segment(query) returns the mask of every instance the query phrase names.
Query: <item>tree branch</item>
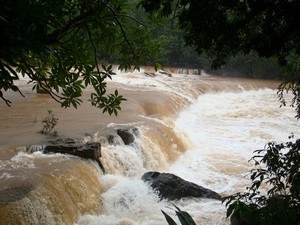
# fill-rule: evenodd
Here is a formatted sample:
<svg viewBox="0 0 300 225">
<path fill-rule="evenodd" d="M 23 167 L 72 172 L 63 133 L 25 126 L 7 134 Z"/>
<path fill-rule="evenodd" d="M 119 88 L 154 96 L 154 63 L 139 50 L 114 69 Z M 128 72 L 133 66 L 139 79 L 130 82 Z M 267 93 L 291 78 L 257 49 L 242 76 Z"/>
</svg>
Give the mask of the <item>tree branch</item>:
<svg viewBox="0 0 300 225">
<path fill-rule="evenodd" d="M 125 14 L 116 14 L 116 15 L 130 18 L 131 19 L 141 25 L 145 27 L 146 27 L 148 26 L 141 21 L 137 19 L 132 16 Z"/>
<path fill-rule="evenodd" d="M 96 65 L 97 71 L 99 75 L 101 74 L 100 71 L 98 64 L 97 56 L 97 52 L 96 47 L 93 41 L 92 37 L 88 24 L 86 24 L 87 29 L 89 38 L 94 52 L 94 60 Z"/>
<path fill-rule="evenodd" d="M 112 12 L 113 16 L 115 19 L 115 20 L 119 26 L 123 35 L 124 38 L 135 58 L 138 58 L 137 54 L 136 54 L 134 49 L 131 43 L 128 38 L 125 30 L 121 22 L 118 17 L 118 15 L 113 8 L 114 7 L 112 7 L 108 4 L 105 6 Z"/>
<path fill-rule="evenodd" d="M 89 10 L 82 13 L 78 16 L 71 20 L 66 24 L 62 27 L 54 31 L 50 34 L 46 36 L 45 40 L 44 40 L 46 44 L 53 44 L 58 42 L 65 34 L 67 32 L 73 28 L 80 26 L 84 21 L 87 18 L 92 15 L 92 10 Z"/>
<path fill-rule="evenodd" d="M 3 97 L 3 94 L 1 90 L 0 93 L 0 98 L 3 99 L 3 100 L 9 108 L 10 106 L 11 108 L 11 104 L 12 102 L 11 101 L 6 99 L 6 98 Z"/>
</svg>

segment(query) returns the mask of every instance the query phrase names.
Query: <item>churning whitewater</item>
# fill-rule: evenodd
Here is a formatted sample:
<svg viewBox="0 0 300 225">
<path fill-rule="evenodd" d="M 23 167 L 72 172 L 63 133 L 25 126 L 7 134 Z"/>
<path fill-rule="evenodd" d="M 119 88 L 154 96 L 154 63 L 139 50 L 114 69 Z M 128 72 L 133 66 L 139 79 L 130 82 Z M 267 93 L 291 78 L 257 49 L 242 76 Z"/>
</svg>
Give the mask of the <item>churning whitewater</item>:
<svg viewBox="0 0 300 225">
<path fill-rule="evenodd" d="M 224 196 L 243 190 L 248 184 L 246 177 L 251 167 L 248 162 L 254 150 L 263 148 L 265 144 L 271 141 L 287 141 L 288 135 L 292 133 L 299 135 L 297 122 L 294 118 L 294 112 L 289 108 L 279 108 L 276 92 L 270 89 L 254 90 L 235 93 L 203 94 L 192 104 L 180 113 L 175 122 L 176 131 L 185 137 L 188 143 L 188 150 L 166 168 L 167 172 L 173 173 L 195 183 L 212 189 Z M 105 184 L 109 183 L 109 186 L 102 196 L 102 200 L 104 204 L 104 213 L 100 215 L 83 215 L 76 224 L 103 224 L 107 225 L 118 224 L 166 224 L 160 211 L 162 209 L 174 216 L 174 204 L 189 212 L 199 224 L 229 224 L 225 217 L 225 211 L 220 202 L 214 200 L 196 199 L 183 200 L 174 202 L 158 201 L 157 196 L 144 184 L 140 181 L 139 177 L 129 178 L 122 176 L 107 175 L 102 178 Z M 139 166 L 138 160 L 132 164 Z M 140 168 L 135 167 L 138 171 Z"/>
<path fill-rule="evenodd" d="M 11 157 L 6 156 L 1 159 L 1 188 L 7 193 L 19 190 L 25 185 L 27 189 L 22 192 L 23 196 L 4 202 L 4 197 L 0 198 L 0 221 L 16 222 L 18 217 L 32 224 L 117 225 L 160 225 L 167 224 L 161 211 L 165 211 L 177 221 L 174 211 L 175 205 L 191 214 L 197 224 L 215 225 L 231 224 L 226 218 L 225 207 L 219 200 L 192 198 L 173 201 L 160 200 L 156 192 L 140 179 L 146 171 L 168 172 L 215 191 L 224 196 L 244 190 L 248 185 L 247 174 L 252 165 L 248 162 L 254 150 L 263 148 L 270 141 L 285 142 L 291 133 L 299 137 L 299 122 L 294 118 L 295 112 L 290 106 L 280 108 L 275 89 L 278 82 L 229 78 L 175 74 L 171 77 L 161 75 L 156 77 L 147 77 L 141 72 L 117 74 L 109 83 L 110 87 L 119 89 L 128 100 L 119 118 L 115 120 L 107 117 L 101 117 L 87 106 L 79 113 L 61 111 L 53 105 L 54 113 L 60 113 L 61 117 L 60 132 L 65 134 L 67 130 L 73 130 L 67 134 L 82 138 L 83 142 L 93 141 L 102 142 L 102 161 L 107 173 L 103 174 L 95 163 L 59 154 L 47 155 L 37 152 L 31 154 L 14 150 Z M 118 136 L 113 143 L 104 142 L 105 134 L 118 127 L 134 127 L 138 128 L 134 143 L 126 146 Z M 21 128 L 29 134 L 27 140 L 41 142 L 44 137 L 29 135 L 30 128 L 24 123 Z M 32 93 L 29 102 L 34 107 L 46 99 L 40 99 Z M 14 115 L 22 112 L 25 118 L 27 114 L 22 104 L 17 102 L 17 110 Z M 3 139 L 0 143 L 3 150 L 10 148 L 7 141 Z M 14 127 L 6 121 L 8 129 L 13 134 Z M 20 142 L 18 146 L 26 143 L 22 143 L 18 137 L 13 137 Z M 71 117 L 73 122 L 62 119 Z M 1 106 L 2 114 L 7 110 Z M 1 121 L 8 119 L 2 116 Z M 86 119 L 86 115 L 92 118 Z"/>
</svg>

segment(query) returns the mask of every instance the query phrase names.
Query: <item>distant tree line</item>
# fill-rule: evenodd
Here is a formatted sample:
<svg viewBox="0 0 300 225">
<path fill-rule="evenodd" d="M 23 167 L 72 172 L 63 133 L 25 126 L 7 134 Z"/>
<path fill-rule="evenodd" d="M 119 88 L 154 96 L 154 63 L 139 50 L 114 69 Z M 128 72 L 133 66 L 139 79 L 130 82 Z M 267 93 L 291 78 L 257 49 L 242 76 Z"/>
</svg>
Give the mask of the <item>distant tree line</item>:
<svg viewBox="0 0 300 225">
<path fill-rule="evenodd" d="M 159 57 L 160 61 L 163 66 L 179 67 L 200 68 L 217 75 L 228 76 L 235 76 L 251 78 L 257 78 L 276 79 L 280 77 L 280 68 L 276 59 L 277 58 L 271 58 L 259 57 L 257 53 L 252 52 L 246 55 L 242 54 L 239 54 L 235 56 L 231 56 L 228 60 L 226 64 L 217 69 L 211 68 L 212 61 L 206 53 L 198 54 L 195 49 L 195 45 L 186 45 L 183 32 L 179 27 L 177 19 L 167 17 L 164 22 L 164 23 L 157 27 L 153 33 L 153 37 L 160 46 Z"/>
<path fill-rule="evenodd" d="M 181 28 L 177 17 L 169 17 L 163 18 L 157 15 L 156 18 L 153 14 L 151 19 L 156 25 L 149 33 L 153 42 L 157 45 L 156 54 L 156 60 L 164 67 L 178 67 L 199 68 L 216 75 L 229 76 L 235 76 L 251 78 L 257 78 L 276 79 L 280 77 L 280 68 L 276 58 L 271 58 L 259 57 L 257 53 L 252 52 L 249 54 L 237 54 L 234 58 L 233 56 L 229 57 L 225 65 L 223 65 L 217 69 L 213 69 L 212 66 L 213 60 L 205 53 L 199 54 L 196 50 L 196 46 L 192 44 L 187 46 L 184 36 L 184 32 Z M 146 23 L 149 19 L 148 15 L 139 7 L 132 7 L 131 12 L 132 16 L 142 22 Z M 108 55 L 102 54 L 99 56 L 101 61 L 111 63 L 116 63 L 120 57 L 118 53 L 110 54 Z M 149 61 L 147 65 L 153 65 L 153 61 Z M 138 4 L 138 1 L 132 0 L 132 3 Z M 102 53 L 106 51 L 98 51 Z"/>
</svg>

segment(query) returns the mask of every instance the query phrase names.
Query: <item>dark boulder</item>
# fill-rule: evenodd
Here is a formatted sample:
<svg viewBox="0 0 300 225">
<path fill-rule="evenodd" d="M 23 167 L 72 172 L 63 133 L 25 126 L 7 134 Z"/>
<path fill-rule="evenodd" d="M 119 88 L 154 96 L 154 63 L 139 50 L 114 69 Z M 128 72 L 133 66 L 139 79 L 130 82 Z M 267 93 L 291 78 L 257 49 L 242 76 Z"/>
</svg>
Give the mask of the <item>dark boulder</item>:
<svg viewBox="0 0 300 225">
<path fill-rule="evenodd" d="M 157 191 L 161 199 L 176 200 L 186 197 L 190 197 L 209 198 L 214 199 L 221 200 L 221 196 L 217 193 L 211 190 L 205 188 L 194 183 L 185 180 L 173 174 L 167 173 L 151 172 L 147 172 L 142 176 L 142 180 L 150 184 L 153 189 Z"/>
<path fill-rule="evenodd" d="M 138 134 L 138 129 L 135 127 L 131 128 L 123 128 L 117 129 L 117 133 L 121 138 L 126 146 L 127 145 L 128 145 L 134 142 L 135 138 Z"/>
<path fill-rule="evenodd" d="M 96 161 L 99 165 L 101 169 L 105 172 L 104 168 L 100 160 L 101 154 L 101 145 L 99 142 L 83 143 L 79 143 L 72 139 L 66 139 L 64 140 L 60 139 L 48 145 L 46 145 L 43 151 L 46 154 L 53 153 L 57 153 L 68 154 L 80 157 L 86 159 L 91 159 Z"/>
<path fill-rule="evenodd" d="M 33 190 L 33 185 L 29 184 L 30 185 L 26 184 L 24 186 L 23 182 L 22 185 L 17 185 L 16 187 L 6 188 L 0 189 L 0 206 L 2 202 L 3 203 L 8 203 L 20 200 L 24 198 L 29 192 Z"/>
</svg>

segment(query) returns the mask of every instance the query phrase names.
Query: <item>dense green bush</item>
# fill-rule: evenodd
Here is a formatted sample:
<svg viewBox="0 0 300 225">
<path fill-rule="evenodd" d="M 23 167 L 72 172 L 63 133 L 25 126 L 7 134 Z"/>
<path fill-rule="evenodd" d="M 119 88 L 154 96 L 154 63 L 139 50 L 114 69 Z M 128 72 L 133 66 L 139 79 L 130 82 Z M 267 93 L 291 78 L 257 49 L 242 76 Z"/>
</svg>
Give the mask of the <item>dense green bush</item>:
<svg viewBox="0 0 300 225">
<path fill-rule="evenodd" d="M 222 202 L 226 202 L 227 212 L 227 217 L 231 217 L 232 224 L 271 225 L 288 225 L 299 224 L 300 218 L 300 146 L 300 139 L 278 144 L 274 142 L 268 143 L 265 149 L 255 151 L 255 156 L 249 160 L 255 163 L 255 169 L 251 170 L 250 177 L 252 184 L 244 193 L 238 193 L 224 198 Z M 266 192 L 261 189 L 267 189 Z"/>
</svg>

